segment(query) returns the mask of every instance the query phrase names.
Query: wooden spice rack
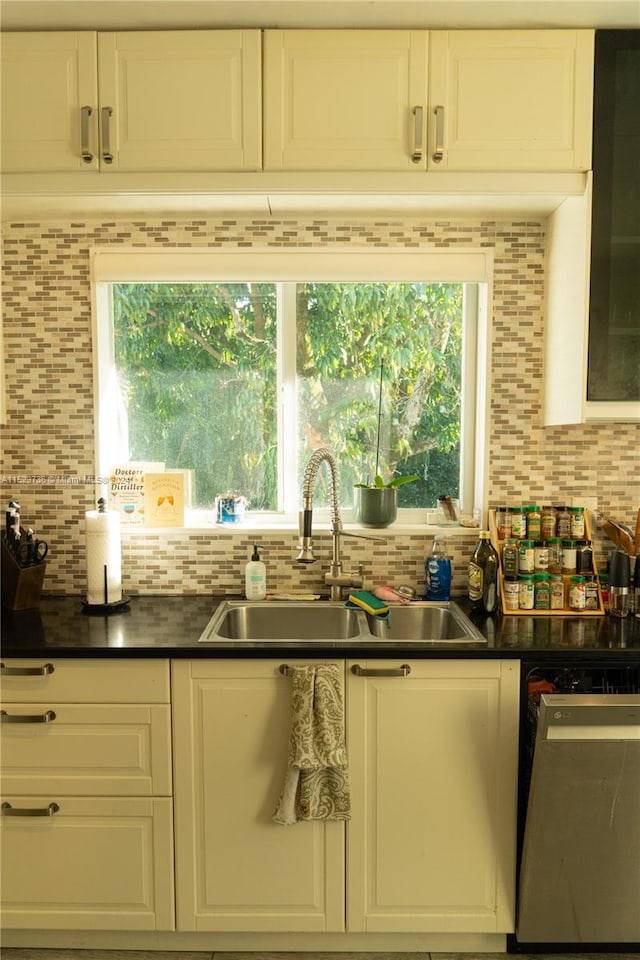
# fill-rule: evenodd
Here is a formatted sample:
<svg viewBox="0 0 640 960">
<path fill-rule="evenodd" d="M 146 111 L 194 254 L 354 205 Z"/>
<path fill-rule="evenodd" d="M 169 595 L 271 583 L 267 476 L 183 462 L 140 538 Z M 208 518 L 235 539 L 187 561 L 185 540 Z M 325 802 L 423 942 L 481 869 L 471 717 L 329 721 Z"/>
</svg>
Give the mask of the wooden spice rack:
<svg viewBox="0 0 640 960">
<path fill-rule="evenodd" d="M 498 536 L 496 513 L 495 509 L 489 509 L 489 529 L 492 543 L 499 555 L 500 560 L 499 579 L 499 585 L 502 614 L 508 616 L 549 616 L 553 617 L 572 616 L 603 616 L 605 612 L 598 576 L 595 555 L 595 550 L 593 557 L 593 571 L 598 587 L 598 603 L 596 609 L 571 610 L 567 605 L 561 610 L 540 610 L 532 609 L 512 610 L 506 608 L 504 584 L 504 577 L 502 555 L 503 542 Z M 592 540 L 589 519 L 585 510 L 585 539 Z M 567 574 L 562 576 L 564 581 L 565 603 L 568 597 L 568 588 L 571 574 Z"/>
</svg>

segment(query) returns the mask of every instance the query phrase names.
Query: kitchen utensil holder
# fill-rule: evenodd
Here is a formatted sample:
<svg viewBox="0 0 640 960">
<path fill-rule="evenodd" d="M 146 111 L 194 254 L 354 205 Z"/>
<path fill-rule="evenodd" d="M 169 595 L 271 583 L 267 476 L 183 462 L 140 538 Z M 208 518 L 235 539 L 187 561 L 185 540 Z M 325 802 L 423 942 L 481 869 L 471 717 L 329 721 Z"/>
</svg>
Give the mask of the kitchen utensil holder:
<svg viewBox="0 0 640 960">
<path fill-rule="evenodd" d="M 37 608 L 39 604 L 46 570 L 46 560 L 22 568 L 2 538 L 1 543 L 1 575 L 2 585 L 1 589 L 2 605 L 7 610 L 18 611 Z"/>
</svg>

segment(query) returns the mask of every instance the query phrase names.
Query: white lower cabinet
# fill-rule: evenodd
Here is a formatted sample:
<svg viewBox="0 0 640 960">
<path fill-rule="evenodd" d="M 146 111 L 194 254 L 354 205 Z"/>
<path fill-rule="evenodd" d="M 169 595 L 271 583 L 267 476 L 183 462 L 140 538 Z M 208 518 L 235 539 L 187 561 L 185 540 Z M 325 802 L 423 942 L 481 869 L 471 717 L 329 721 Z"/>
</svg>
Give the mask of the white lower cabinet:
<svg viewBox="0 0 640 960">
<path fill-rule="evenodd" d="M 285 775 L 290 715 L 290 683 L 275 660 L 174 661 L 173 678 L 176 799 L 177 921 L 178 930 L 495 933 L 514 930 L 518 668 L 517 661 L 401 660 L 344 662 L 352 814 L 349 822 L 303 822 L 283 828 L 271 819 Z"/>
<path fill-rule="evenodd" d="M 519 671 L 517 661 L 397 660 L 353 661 L 348 666 L 348 739 L 353 808 L 347 832 L 348 887 L 347 892 L 347 929 L 371 932 L 508 932 L 514 929 L 518 683 Z"/>
<path fill-rule="evenodd" d="M 516 779 L 519 670 L 517 661 L 400 659 L 336 661 L 343 672 L 352 808 L 350 821 L 307 821 L 284 827 L 272 819 L 286 773 L 291 707 L 291 682 L 275 659 L 183 660 L 172 662 L 173 770 L 171 765 L 169 664 L 165 661 L 5 661 L 1 667 L 3 792 L 0 807 L 3 924 L 6 930 L 217 932 L 223 934 L 499 934 L 514 930 Z M 289 659 L 289 665 L 318 661 Z"/>
<path fill-rule="evenodd" d="M 55 660 L 40 664 L 32 660 L 6 660 L 1 666 L 2 796 L 0 801 L 2 922 L 5 929 L 96 930 L 174 930 L 174 895 L 173 813 L 168 662 L 164 661 L 121 661 Z"/>
<path fill-rule="evenodd" d="M 290 716 L 290 681 L 280 673 L 278 660 L 248 660 L 177 661 L 172 664 L 176 794 L 177 928 L 186 931 L 270 931 L 311 932 L 344 930 L 344 824 L 336 822 L 310 822 L 285 827 L 272 820 L 286 772 Z"/>
<path fill-rule="evenodd" d="M 2 825 L 2 916 L 4 928 L 67 930 L 173 930 L 173 856 L 170 840 L 172 829 L 172 803 L 170 798 L 120 797 L 60 797 L 55 802 L 27 796 L 3 796 Z"/>
</svg>

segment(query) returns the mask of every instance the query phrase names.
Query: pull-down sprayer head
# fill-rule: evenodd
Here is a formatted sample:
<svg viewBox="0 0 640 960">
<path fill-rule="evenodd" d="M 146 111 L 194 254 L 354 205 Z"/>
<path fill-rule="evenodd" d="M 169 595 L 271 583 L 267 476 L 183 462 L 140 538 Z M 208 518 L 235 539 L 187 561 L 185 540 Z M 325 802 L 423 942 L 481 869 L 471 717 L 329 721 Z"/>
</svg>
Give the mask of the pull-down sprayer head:
<svg viewBox="0 0 640 960">
<path fill-rule="evenodd" d="M 332 530 L 335 534 L 341 530 L 337 474 L 337 467 L 335 459 L 328 448 L 319 448 L 311 454 L 304 472 L 302 492 L 303 506 L 299 519 L 299 550 L 296 562 L 311 563 L 315 561 L 312 544 L 312 521 L 313 495 L 318 472 L 322 463 L 326 462 L 329 470 Z"/>
</svg>

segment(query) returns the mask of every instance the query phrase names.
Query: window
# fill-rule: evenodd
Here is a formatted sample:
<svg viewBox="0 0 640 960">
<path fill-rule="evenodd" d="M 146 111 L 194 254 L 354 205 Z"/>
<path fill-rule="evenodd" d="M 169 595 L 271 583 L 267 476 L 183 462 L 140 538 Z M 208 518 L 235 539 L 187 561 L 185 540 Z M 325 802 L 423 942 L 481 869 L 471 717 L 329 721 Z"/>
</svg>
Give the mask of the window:
<svg viewBox="0 0 640 960">
<path fill-rule="evenodd" d="M 244 494 L 252 511 L 273 516 L 293 516 L 299 508 L 302 473 L 312 449 L 329 446 L 338 462 L 341 499 L 346 518 L 353 501 L 353 484 L 416 474 L 418 479 L 399 488 L 401 519 L 416 519 L 444 493 L 460 498 L 468 511 L 479 502 L 478 414 L 481 410 L 486 354 L 482 304 L 486 299 L 486 257 L 482 254 L 422 254 L 411 251 L 358 252 L 286 251 L 187 254 L 95 251 L 94 267 L 99 396 L 99 473 L 130 461 L 157 461 L 193 472 L 193 507 L 211 511 L 217 494 Z M 317 487 L 318 506 L 328 504 L 322 470 Z"/>
</svg>

